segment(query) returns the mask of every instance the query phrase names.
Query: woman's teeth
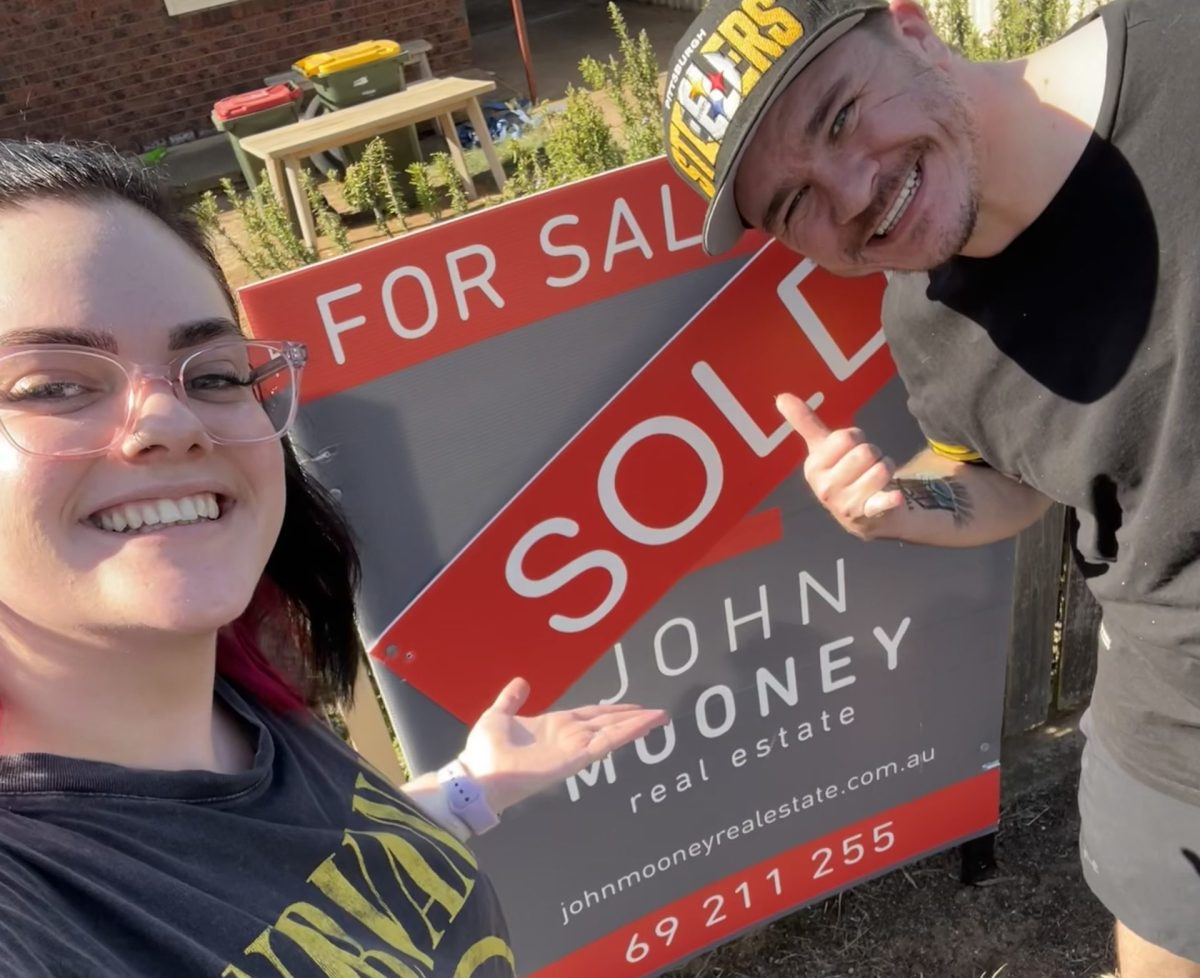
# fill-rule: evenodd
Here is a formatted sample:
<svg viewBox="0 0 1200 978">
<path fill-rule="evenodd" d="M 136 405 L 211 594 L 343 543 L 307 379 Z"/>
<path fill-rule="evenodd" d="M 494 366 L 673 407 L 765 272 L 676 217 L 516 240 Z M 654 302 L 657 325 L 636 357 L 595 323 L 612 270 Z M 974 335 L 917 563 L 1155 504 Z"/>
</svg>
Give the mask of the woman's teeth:
<svg viewBox="0 0 1200 978">
<path fill-rule="evenodd" d="M 875 232 L 875 237 L 884 237 L 892 231 L 903 217 L 921 184 L 921 172 L 919 163 L 914 165 L 901 190 L 888 213 Z"/>
<path fill-rule="evenodd" d="M 90 518 L 90 522 L 98 528 L 114 532 L 125 533 L 138 531 L 146 532 L 175 525 L 185 525 L 220 519 L 221 513 L 216 495 L 211 493 L 201 493 L 176 499 L 163 498 L 119 505 L 94 514 Z"/>
</svg>

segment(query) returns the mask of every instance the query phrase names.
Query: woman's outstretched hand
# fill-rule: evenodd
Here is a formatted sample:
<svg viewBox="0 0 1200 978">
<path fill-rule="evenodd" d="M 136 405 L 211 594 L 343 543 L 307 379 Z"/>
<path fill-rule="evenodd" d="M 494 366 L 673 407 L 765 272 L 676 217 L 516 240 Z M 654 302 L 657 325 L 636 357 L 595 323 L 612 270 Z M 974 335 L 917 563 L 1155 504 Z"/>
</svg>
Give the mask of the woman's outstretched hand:
<svg viewBox="0 0 1200 978">
<path fill-rule="evenodd" d="M 525 717 L 517 715 L 531 691 L 527 680 L 512 679 L 471 730 L 459 759 L 484 790 L 491 808 L 497 813 L 578 771 L 620 747 L 666 723 L 669 718 L 664 710 L 642 708 L 631 704 L 595 705 Z"/>
</svg>

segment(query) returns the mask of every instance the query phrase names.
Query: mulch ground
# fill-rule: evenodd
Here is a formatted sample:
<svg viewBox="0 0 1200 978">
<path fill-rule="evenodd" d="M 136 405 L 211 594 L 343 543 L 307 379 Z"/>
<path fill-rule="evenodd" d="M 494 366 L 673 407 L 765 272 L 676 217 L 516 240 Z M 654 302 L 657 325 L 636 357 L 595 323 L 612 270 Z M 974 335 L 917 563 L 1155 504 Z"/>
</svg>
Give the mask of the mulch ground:
<svg viewBox="0 0 1200 978">
<path fill-rule="evenodd" d="M 934 856 L 795 913 L 693 961 L 673 974 L 674 978 L 995 978 L 1097 978 L 1112 968 L 1111 919 L 1087 888 L 1080 872 L 1077 848 L 1078 818 L 1075 795 L 1078 782 L 1080 737 L 1070 724 L 1023 739 L 1006 750 L 1004 799 L 996 848 L 998 867 L 977 885 L 962 885 L 957 851 Z"/>
</svg>

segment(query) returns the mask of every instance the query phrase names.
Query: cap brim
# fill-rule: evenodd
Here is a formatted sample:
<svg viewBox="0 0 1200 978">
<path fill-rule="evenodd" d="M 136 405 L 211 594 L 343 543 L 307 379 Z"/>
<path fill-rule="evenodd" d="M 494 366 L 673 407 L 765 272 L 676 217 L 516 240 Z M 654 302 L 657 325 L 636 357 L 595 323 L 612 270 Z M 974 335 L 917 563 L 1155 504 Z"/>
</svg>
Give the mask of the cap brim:
<svg viewBox="0 0 1200 978">
<path fill-rule="evenodd" d="M 798 74 L 834 42 L 859 23 L 867 11 L 856 11 L 826 28 L 796 59 L 774 86 L 736 147 L 724 177 L 708 207 L 702 231 L 703 248 L 708 255 L 716 256 L 732 248 L 747 230 L 736 204 L 734 192 L 735 177 L 744 152 L 773 102 L 785 91 Z"/>
</svg>

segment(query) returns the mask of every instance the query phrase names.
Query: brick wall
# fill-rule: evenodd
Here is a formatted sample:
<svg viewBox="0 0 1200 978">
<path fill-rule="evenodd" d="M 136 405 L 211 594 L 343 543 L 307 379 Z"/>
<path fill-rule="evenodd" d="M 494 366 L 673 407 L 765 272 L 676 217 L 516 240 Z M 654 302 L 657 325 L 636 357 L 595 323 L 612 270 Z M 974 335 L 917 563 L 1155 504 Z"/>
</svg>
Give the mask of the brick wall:
<svg viewBox="0 0 1200 978">
<path fill-rule="evenodd" d="M 20 137 L 101 139 L 134 151 L 183 131 L 212 128 L 209 116 L 213 102 L 227 95 L 261 86 L 264 76 L 286 70 L 298 57 L 362 40 L 424 38 L 432 43 L 431 61 L 436 74 L 468 66 L 471 50 L 463 0 L 239 0 L 232 5 L 180 16 L 168 16 L 163 0 L 29 0 L 4 3 L 0 11 L 0 137 Z"/>
</svg>

